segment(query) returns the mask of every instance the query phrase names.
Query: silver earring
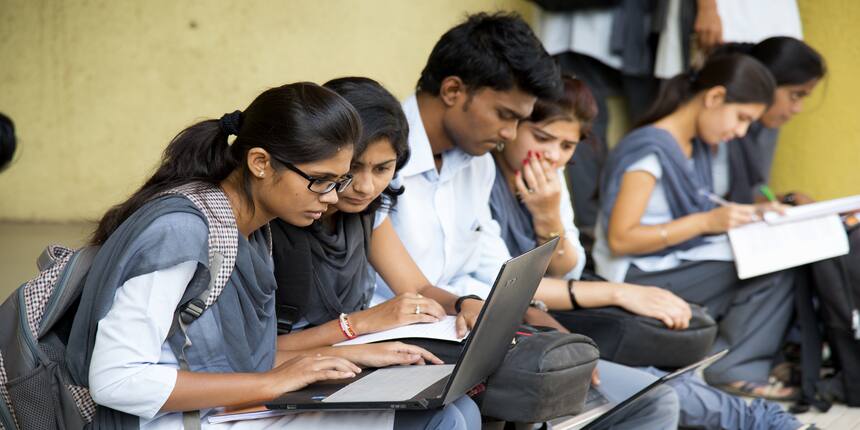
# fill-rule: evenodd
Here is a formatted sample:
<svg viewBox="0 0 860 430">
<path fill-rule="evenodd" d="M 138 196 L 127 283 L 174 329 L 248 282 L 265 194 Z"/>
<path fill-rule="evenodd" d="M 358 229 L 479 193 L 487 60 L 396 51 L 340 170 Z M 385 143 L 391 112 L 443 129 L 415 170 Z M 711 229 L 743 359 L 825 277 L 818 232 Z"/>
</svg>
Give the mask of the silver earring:
<svg viewBox="0 0 860 430">
<path fill-rule="evenodd" d="M 496 148 L 495 148 L 497 152 L 501 152 L 504 150 L 505 146 L 505 142 L 499 142 L 496 144 Z"/>
<path fill-rule="evenodd" d="M 262 177 L 264 176 L 264 172 L 262 171 L 259 172 L 259 177 L 263 178 Z"/>
</svg>

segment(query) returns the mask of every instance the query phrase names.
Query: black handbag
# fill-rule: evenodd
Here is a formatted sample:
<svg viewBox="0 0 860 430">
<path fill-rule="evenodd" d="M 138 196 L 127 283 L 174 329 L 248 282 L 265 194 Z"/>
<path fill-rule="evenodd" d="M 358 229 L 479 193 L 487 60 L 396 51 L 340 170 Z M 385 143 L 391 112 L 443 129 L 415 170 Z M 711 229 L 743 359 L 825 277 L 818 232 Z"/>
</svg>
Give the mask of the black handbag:
<svg viewBox="0 0 860 430">
<path fill-rule="evenodd" d="M 683 367 L 705 358 L 710 352 L 717 334 L 717 324 L 702 306 L 691 304 L 692 317 L 688 328 L 684 330 L 672 330 L 656 319 L 633 314 L 619 307 L 609 307 L 552 312 L 553 316 L 563 325 L 570 330 L 590 337 L 599 347 L 601 358 L 629 366 L 651 366 L 670 369 Z"/>
</svg>

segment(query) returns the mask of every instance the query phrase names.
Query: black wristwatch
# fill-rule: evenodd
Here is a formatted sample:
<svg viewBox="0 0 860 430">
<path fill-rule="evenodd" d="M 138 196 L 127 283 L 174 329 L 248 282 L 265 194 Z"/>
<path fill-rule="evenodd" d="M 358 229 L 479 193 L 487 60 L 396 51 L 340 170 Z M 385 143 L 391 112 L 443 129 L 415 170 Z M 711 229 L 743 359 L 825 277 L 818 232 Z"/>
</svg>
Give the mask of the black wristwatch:
<svg viewBox="0 0 860 430">
<path fill-rule="evenodd" d="M 462 304 L 465 300 L 469 299 L 480 300 L 478 301 L 483 300 L 480 296 L 474 295 L 465 295 L 467 296 L 462 296 L 457 299 L 454 306 L 456 312 L 458 315 L 461 311 Z"/>
<path fill-rule="evenodd" d="M 796 201 L 796 197 L 795 193 L 791 192 L 786 194 L 785 194 L 781 200 L 781 203 L 788 205 L 794 206 L 798 203 Z"/>
</svg>

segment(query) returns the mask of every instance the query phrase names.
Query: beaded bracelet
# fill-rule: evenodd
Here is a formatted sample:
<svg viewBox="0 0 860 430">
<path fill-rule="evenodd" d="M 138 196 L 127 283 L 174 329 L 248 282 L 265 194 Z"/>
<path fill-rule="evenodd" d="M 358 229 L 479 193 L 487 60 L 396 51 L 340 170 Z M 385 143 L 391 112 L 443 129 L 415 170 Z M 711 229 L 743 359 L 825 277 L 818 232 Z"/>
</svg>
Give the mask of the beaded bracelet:
<svg viewBox="0 0 860 430">
<path fill-rule="evenodd" d="M 342 332 L 347 339 L 354 339 L 357 335 L 350 323 L 348 319 L 348 315 L 345 313 L 341 313 L 339 317 L 340 328 Z"/>
</svg>

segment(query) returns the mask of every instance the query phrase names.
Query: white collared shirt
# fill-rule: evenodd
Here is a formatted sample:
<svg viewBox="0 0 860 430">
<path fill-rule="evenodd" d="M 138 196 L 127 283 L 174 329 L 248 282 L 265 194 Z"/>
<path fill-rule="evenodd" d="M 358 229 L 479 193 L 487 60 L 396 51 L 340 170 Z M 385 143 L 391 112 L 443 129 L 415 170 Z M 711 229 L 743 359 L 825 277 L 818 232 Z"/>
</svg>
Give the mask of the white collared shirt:
<svg viewBox="0 0 860 430">
<path fill-rule="evenodd" d="M 489 198 L 495 176 L 495 166 L 490 154 L 474 157 L 457 148 L 442 153 L 442 169 L 437 172 L 429 139 L 420 116 L 415 95 L 404 101 L 403 108 L 410 127 L 409 140 L 411 158 L 400 172 L 396 181 L 405 187 L 405 192 L 398 199 L 396 207 L 389 213 L 393 226 L 410 255 L 431 283 L 458 296 L 473 294 L 486 298 L 501 265 L 511 257 L 500 235 L 500 228 L 490 215 Z M 392 298 L 392 292 L 379 276 L 373 304 Z"/>
</svg>

